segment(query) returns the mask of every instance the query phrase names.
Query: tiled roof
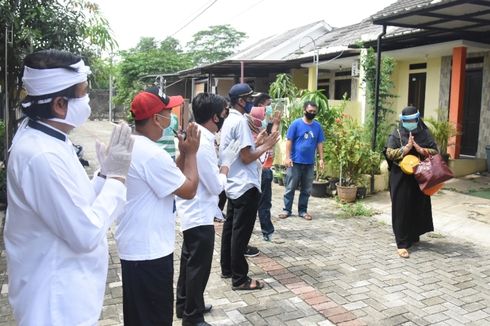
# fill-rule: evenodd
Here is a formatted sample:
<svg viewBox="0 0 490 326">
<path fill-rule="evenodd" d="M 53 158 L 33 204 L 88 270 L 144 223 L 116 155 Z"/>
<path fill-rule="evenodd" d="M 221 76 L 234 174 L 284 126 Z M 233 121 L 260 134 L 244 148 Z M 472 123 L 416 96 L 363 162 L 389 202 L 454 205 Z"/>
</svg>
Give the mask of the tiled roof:
<svg viewBox="0 0 490 326">
<path fill-rule="evenodd" d="M 398 1 L 386 7 L 380 11 L 371 16 L 373 20 L 380 18 L 384 16 L 388 16 L 396 14 L 402 12 L 413 10 L 414 8 L 418 8 L 425 7 L 433 3 L 439 3 L 445 1 L 437 0 L 398 0 Z"/>
<path fill-rule="evenodd" d="M 328 24 L 323 21 L 318 21 L 298 27 L 276 35 L 265 38 L 238 52 L 227 59 L 228 60 L 280 60 L 289 56 L 291 51 L 297 50 L 298 46 L 298 39 L 302 34 L 314 37 L 314 35 L 321 35 L 332 29 Z"/>
</svg>

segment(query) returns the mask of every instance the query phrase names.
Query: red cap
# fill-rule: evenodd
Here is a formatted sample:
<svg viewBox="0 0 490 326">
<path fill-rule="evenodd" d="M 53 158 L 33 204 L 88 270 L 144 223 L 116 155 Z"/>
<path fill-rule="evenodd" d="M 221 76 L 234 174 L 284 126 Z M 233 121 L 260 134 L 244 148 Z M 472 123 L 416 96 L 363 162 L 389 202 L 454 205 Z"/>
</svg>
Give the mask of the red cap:
<svg viewBox="0 0 490 326">
<path fill-rule="evenodd" d="M 151 116 L 160 112 L 163 110 L 170 110 L 175 107 L 181 105 L 184 101 L 183 96 L 168 96 L 169 101 L 166 105 L 160 97 L 152 93 L 146 92 L 139 92 L 134 98 L 131 104 L 131 111 L 133 115 L 135 120 L 144 120 L 150 118 Z"/>
</svg>

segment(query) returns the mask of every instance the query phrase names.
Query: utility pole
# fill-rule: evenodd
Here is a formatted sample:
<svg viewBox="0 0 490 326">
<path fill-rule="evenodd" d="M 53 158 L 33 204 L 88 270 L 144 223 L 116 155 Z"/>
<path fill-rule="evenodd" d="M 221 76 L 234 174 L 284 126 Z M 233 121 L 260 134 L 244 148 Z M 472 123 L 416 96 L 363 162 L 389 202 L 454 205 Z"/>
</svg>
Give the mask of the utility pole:
<svg viewBox="0 0 490 326">
<path fill-rule="evenodd" d="M 9 145 L 10 145 L 9 136 L 9 114 L 10 108 L 9 110 L 8 76 L 8 45 L 13 43 L 13 28 L 6 25 L 5 28 L 5 37 L 4 52 L 5 50 L 4 57 L 4 89 L 5 99 L 4 118 L 5 132 L 4 130 L 5 137 L 4 135 L 5 140 L 4 149 L 4 160 L 7 160 Z"/>
</svg>

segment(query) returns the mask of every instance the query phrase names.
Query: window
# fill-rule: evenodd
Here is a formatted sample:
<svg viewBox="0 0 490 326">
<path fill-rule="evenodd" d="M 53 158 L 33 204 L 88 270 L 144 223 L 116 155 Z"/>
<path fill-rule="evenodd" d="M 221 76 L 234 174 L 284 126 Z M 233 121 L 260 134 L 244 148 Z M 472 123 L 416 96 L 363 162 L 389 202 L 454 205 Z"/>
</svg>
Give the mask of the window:
<svg viewBox="0 0 490 326">
<path fill-rule="evenodd" d="M 339 80 L 335 80 L 335 84 L 334 97 L 335 100 L 339 100 L 343 99 L 344 93 L 350 100 L 351 94 L 351 79 L 337 79 Z"/>
</svg>

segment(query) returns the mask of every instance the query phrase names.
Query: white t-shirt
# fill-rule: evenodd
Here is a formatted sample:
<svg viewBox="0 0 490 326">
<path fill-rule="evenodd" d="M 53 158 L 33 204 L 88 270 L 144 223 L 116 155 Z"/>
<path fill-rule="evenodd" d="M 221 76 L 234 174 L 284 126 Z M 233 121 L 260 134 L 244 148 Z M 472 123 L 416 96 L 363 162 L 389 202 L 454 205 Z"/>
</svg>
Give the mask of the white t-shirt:
<svg viewBox="0 0 490 326">
<path fill-rule="evenodd" d="M 229 171 L 227 184 L 225 188 L 227 197 L 233 199 L 237 199 L 250 189 L 256 187 L 260 192 L 261 188 L 260 182 L 259 163 L 257 160 L 245 165 L 239 157 L 232 164 Z M 240 144 L 240 150 L 246 147 L 250 147 L 253 151 L 255 148 L 255 144 L 252 133 L 248 124 L 247 118 L 235 109 L 230 109 L 229 115 L 225 120 L 221 132 L 220 153 L 233 141 L 238 139 Z"/>
<path fill-rule="evenodd" d="M 9 281 L 9 299 L 18 325 L 95 325 L 99 318 L 103 302 L 108 266 L 108 248 L 106 234 L 116 215 L 123 210 L 127 189 L 121 182 L 111 179 L 95 178 L 92 184 L 76 155 L 69 139 L 63 141 L 38 130 L 22 126 L 16 135 L 9 159 L 8 172 L 8 206 L 4 233 Z"/>
<path fill-rule="evenodd" d="M 186 179 L 180 170 L 167 152 L 162 150 L 157 144 L 146 137 L 137 135 L 135 139 L 131 163 L 126 182 L 127 188 L 127 201 L 124 214 L 118 218 L 115 237 L 120 259 L 133 261 L 157 259 L 173 253 L 175 245 L 175 214 L 173 210 L 174 204 L 174 192 L 183 185 Z"/>
<path fill-rule="evenodd" d="M 197 160 L 199 179 L 199 183 L 195 197 L 190 200 L 183 199 L 177 196 L 176 199 L 178 216 L 180 217 L 182 231 L 195 227 L 203 225 L 213 225 L 215 213 L 218 208 L 219 195 L 223 190 L 226 183 L 226 176 L 219 173 L 218 161 L 214 144 L 215 135 L 205 128 L 199 125 L 201 133 L 200 144 L 197 154 Z"/>
</svg>

